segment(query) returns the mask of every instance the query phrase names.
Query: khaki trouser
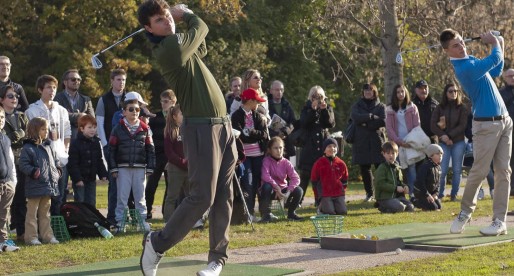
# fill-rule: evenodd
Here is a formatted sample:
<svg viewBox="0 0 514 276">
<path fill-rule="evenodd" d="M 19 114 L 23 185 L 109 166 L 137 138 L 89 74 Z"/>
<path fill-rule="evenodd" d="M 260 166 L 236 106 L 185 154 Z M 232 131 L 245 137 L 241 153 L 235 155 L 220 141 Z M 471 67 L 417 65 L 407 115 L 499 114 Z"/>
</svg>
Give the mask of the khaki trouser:
<svg viewBox="0 0 514 276">
<path fill-rule="evenodd" d="M 168 163 L 167 167 L 168 187 L 167 185 L 166 195 L 163 213 L 163 218 L 166 223 L 175 210 L 178 205 L 179 200 L 181 191 L 184 191 L 184 196 L 189 196 L 189 191 L 188 172 L 183 170 L 172 163 Z"/>
<path fill-rule="evenodd" d="M 222 124 L 188 124 L 186 118 L 182 126 L 185 155 L 188 161 L 188 174 L 190 185 L 190 194 L 180 203 L 167 222 L 164 229 L 151 235 L 154 250 L 158 252 L 165 252 L 182 240 L 210 206 L 209 221 L 209 240 L 210 246 L 208 262 L 217 261 L 224 265 L 227 258 L 227 249 L 229 241 L 228 235 L 232 210 L 233 197 L 232 188 L 232 181 L 235 171 L 237 152 L 230 122 Z"/>
<path fill-rule="evenodd" d="M 468 176 L 461 204 L 462 211 L 470 214 L 475 210 L 477 202 L 477 195 L 482 181 L 487 175 L 490 169 L 491 160 L 493 162 L 494 176 L 495 184 L 493 206 L 493 220 L 497 218 L 505 223 L 509 199 L 510 191 L 510 179 L 512 171 L 509 164 L 512 148 L 512 135 L 513 123 L 510 116 L 504 119 L 497 121 L 473 121 L 472 129 L 473 135 L 473 148 L 474 162 Z"/>
<path fill-rule="evenodd" d="M 14 196 L 15 190 L 10 184 L 6 183 L 1 183 L 0 186 L 0 243 L 5 242 L 8 238 L 7 228 L 6 225 L 7 219 L 7 215 L 10 209 L 11 204 Z"/>
<path fill-rule="evenodd" d="M 51 200 L 50 196 L 44 196 L 42 197 L 28 198 L 27 205 L 27 210 L 25 224 L 25 231 L 24 238 L 26 243 L 38 238 L 38 227 L 39 229 L 39 235 L 44 242 L 49 242 L 54 236 L 51 226 L 50 212 Z"/>
</svg>

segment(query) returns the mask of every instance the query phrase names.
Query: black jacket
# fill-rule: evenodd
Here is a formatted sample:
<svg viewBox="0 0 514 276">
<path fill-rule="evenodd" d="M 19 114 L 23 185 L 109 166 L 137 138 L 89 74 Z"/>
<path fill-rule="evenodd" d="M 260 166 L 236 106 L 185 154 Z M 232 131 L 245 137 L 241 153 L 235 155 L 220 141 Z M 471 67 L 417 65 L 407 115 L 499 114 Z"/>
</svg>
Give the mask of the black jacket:
<svg viewBox="0 0 514 276">
<path fill-rule="evenodd" d="M 254 123 L 254 128 L 249 132 L 249 136 L 244 135 L 243 130 L 245 127 L 245 118 L 246 114 L 242 107 L 241 107 L 233 113 L 231 117 L 232 127 L 233 128 L 241 132 L 239 139 L 245 144 L 258 143 L 262 151 L 266 153 L 267 144 L 270 138 L 269 135 L 265 117 L 256 111 L 252 111 L 252 116 Z"/>
<path fill-rule="evenodd" d="M 439 186 L 441 170 L 441 167 L 433 162 L 430 158 L 427 158 L 417 170 L 416 179 L 414 187 L 414 193 L 415 197 L 420 198 L 425 198 L 429 195 L 438 195 L 439 191 Z"/>
<path fill-rule="evenodd" d="M 78 132 L 76 138 L 71 141 L 69 152 L 69 161 L 67 165 L 68 171 L 73 183 L 76 183 L 80 181 L 87 182 L 96 181 L 96 174 L 100 178 L 107 177 L 107 171 L 104 162 L 100 140 L 97 136 L 90 138 L 84 136 L 82 132 Z"/>
<path fill-rule="evenodd" d="M 17 111 L 18 110 L 23 112 L 28 109 L 29 105 L 29 103 L 27 99 L 26 94 L 21 84 L 16 83 L 9 79 L 7 82 L 1 82 L 0 80 L 0 88 L 1 88 L 8 85 L 12 86 L 14 90 L 20 97 L 18 101 Z"/>
<path fill-rule="evenodd" d="M 294 111 L 291 106 L 289 102 L 284 98 L 282 98 L 280 103 L 282 108 L 281 113 L 277 114 L 273 100 L 268 101 L 269 109 L 269 114 L 271 118 L 275 115 L 280 116 L 286 123 L 285 129 L 282 132 L 287 136 L 291 132 L 293 128 L 293 124 L 296 120 L 296 117 Z M 291 156 L 295 156 L 295 149 L 293 144 L 288 139 L 284 139 L 285 145 L 285 152 L 287 157 Z M 279 133 L 274 131 L 270 127 L 269 131 L 270 137 L 274 137 L 279 135 Z M 272 95 L 268 95 L 268 99 L 272 99 Z"/>
<path fill-rule="evenodd" d="M 435 109 L 439 103 L 429 95 L 426 97 L 425 101 L 421 101 L 416 95 L 413 99 L 413 103 L 417 106 L 419 114 L 421 127 L 425 133 L 430 138 L 433 143 L 437 143 L 438 141 L 437 137 L 434 134 L 431 129 L 431 121 L 432 113 Z"/>
<path fill-rule="evenodd" d="M 133 135 L 131 135 L 123 119 L 121 119 L 119 124 L 112 129 L 111 135 L 109 141 L 109 165 L 111 173 L 118 171 L 118 168 L 146 168 L 146 173 L 152 173 L 155 168 L 156 161 L 155 158 L 155 150 L 151 135 L 150 128 L 144 122 L 140 121 L 140 126 Z"/>
<path fill-rule="evenodd" d="M 11 141 L 11 146 L 15 159 L 15 164 L 18 164 L 19 157 L 21 153 L 21 150 L 23 146 L 23 141 L 25 138 L 25 133 L 28 122 L 28 120 L 26 116 L 23 112 L 19 111 L 14 111 L 13 114 L 6 114 L 6 118 L 5 122 L 4 131 L 7 136 Z M 6 119 L 10 116 L 15 116 L 16 125 L 11 124 L 10 120 Z"/>
<path fill-rule="evenodd" d="M 360 165 L 378 164 L 384 162 L 381 148 L 382 144 L 386 142 L 385 125 L 385 106 L 381 103 L 379 99 L 373 100 L 366 100 L 362 98 L 352 106 L 351 113 L 351 118 L 355 125 L 355 140 L 352 147 L 352 163 Z M 374 119 L 374 114 L 380 118 Z"/>
<path fill-rule="evenodd" d="M 510 116 L 513 117 L 514 117 L 514 86 L 511 86 L 507 85 L 503 87 L 499 90 L 499 91 L 504 102 L 508 111 Z"/>
<path fill-rule="evenodd" d="M 159 154 L 163 155 L 165 154 L 164 145 L 164 131 L 166 124 L 166 119 L 162 111 L 156 112 L 156 116 L 149 119 L 149 126 L 152 131 L 152 137 L 154 144 L 156 155 L 160 155 Z"/>
<path fill-rule="evenodd" d="M 77 99 L 76 108 L 72 107 L 70 102 L 68 99 L 65 91 L 62 91 L 55 96 L 54 101 L 56 101 L 63 107 L 68 111 L 70 124 L 72 132 L 72 139 L 76 137 L 78 130 L 78 118 L 84 113 L 90 115 L 95 116 L 95 114 L 92 103 L 90 97 L 81 94 L 77 92 Z"/>
<path fill-rule="evenodd" d="M 310 100 L 308 100 L 302 110 L 300 118 L 300 127 L 305 128 L 308 134 L 307 135 L 304 147 L 302 149 L 300 157 L 300 169 L 310 171 L 315 161 L 320 158 L 323 154 L 322 144 L 329 134 L 328 129 L 335 127 L 335 123 L 334 114 L 332 109 L 329 105 L 326 109 L 318 109 L 316 110 L 312 109 L 312 104 Z"/>
</svg>

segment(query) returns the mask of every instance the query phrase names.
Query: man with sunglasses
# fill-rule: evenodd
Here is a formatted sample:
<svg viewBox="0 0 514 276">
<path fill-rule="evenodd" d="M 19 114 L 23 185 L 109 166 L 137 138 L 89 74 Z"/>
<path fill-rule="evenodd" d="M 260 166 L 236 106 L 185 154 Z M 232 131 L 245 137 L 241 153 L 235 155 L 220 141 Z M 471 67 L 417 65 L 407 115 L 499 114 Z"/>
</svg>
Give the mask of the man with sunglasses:
<svg viewBox="0 0 514 276">
<path fill-rule="evenodd" d="M 62 83 L 63 91 L 57 94 L 54 99 L 56 101 L 63 107 L 67 109 L 71 126 L 72 134 L 72 140 L 76 137 L 78 129 L 78 118 L 83 115 L 90 115 L 94 117 L 95 115 L 92 103 L 90 97 L 84 95 L 79 93 L 79 88 L 82 80 L 77 69 L 69 69 L 63 74 L 62 79 Z"/>
<path fill-rule="evenodd" d="M 9 78 L 10 74 L 11 66 L 10 59 L 6 56 L 0 56 L 0 88 L 8 85 L 13 87 L 15 92 L 19 95 L 19 98 L 17 110 L 24 112 L 29 106 L 27 98 L 23 88 L 20 84 L 14 82 Z"/>
</svg>

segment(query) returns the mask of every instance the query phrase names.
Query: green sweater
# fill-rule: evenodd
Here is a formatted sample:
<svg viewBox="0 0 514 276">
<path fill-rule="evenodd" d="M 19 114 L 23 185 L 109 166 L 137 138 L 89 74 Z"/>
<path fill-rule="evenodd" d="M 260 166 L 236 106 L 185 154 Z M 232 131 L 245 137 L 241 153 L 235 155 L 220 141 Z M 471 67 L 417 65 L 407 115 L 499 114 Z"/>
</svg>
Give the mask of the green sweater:
<svg viewBox="0 0 514 276">
<path fill-rule="evenodd" d="M 375 193 L 375 198 L 378 200 L 383 200 L 397 197 L 396 191 L 396 187 L 399 186 L 406 187 L 400 179 L 402 179 L 402 174 L 400 166 L 396 162 L 392 164 L 385 162 L 380 164 L 375 173 L 374 185 Z"/>
<path fill-rule="evenodd" d="M 197 16 L 193 14 L 185 13 L 183 17 L 184 21 L 187 25 L 187 32 L 183 33 L 178 33 L 166 37 L 153 48 L 153 54 L 161 70 L 162 75 L 174 91 L 181 106 L 181 111 L 185 117 L 222 117 L 227 115 L 226 105 L 223 94 L 211 72 L 201 60 L 207 53 L 205 38 L 209 30 L 206 24 Z"/>
</svg>

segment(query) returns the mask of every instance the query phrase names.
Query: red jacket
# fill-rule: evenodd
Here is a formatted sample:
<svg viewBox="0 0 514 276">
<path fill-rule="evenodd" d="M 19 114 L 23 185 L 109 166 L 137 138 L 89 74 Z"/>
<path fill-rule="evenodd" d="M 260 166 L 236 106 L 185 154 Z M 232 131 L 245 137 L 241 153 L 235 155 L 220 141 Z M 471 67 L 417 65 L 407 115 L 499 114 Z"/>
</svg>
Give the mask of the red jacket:
<svg viewBox="0 0 514 276">
<path fill-rule="evenodd" d="M 311 174 L 311 182 L 317 182 L 318 180 L 321 185 L 321 197 L 332 197 L 345 196 L 345 191 L 347 186 L 348 174 L 348 170 L 346 165 L 342 159 L 335 157 L 331 162 L 327 157 L 323 156 L 316 161 L 313 166 Z"/>
</svg>

